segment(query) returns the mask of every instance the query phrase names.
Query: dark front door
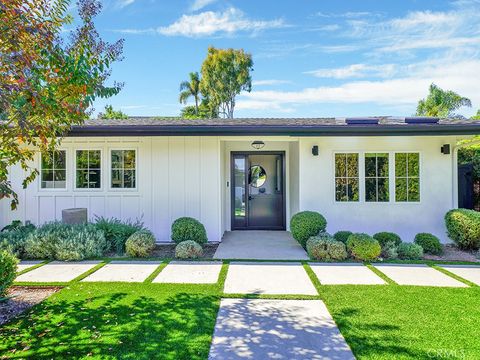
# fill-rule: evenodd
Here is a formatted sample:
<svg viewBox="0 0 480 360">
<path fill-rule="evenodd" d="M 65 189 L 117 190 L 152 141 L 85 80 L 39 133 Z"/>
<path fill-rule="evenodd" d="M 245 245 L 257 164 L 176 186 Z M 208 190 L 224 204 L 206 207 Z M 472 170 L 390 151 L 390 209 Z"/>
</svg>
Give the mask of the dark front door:
<svg viewBox="0 0 480 360">
<path fill-rule="evenodd" d="M 269 230 L 285 230 L 285 205 L 284 162 L 284 153 L 276 152 L 255 152 L 253 153 L 232 153 L 232 159 L 231 163 L 232 173 L 232 230 L 246 229 Z"/>
</svg>

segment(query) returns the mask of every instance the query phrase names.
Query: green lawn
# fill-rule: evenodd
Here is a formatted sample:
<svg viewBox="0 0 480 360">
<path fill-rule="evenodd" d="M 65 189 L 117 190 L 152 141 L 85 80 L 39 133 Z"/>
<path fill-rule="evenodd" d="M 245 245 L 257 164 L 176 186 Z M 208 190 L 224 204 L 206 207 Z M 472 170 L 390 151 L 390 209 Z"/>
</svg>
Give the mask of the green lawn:
<svg viewBox="0 0 480 360">
<path fill-rule="evenodd" d="M 72 283 L 28 313 L 0 329 L 0 358 L 35 358 L 40 359 L 65 358 L 180 359 L 207 359 L 226 270 L 225 265 L 217 285 L 177 285 L 145 283 L 141 284 L 115 283 Z M 400 286 L 393 284 L 382 286 L 322 286 L 315 281 L 321 299 L 325 301 L 340 329 L 357 357 L 361 359 L 476 359 L 480 358 L 480 287 L 462 288 L 435 288 Z M 313 272 L 306 266 L 311 277 Z"/>
</svg>

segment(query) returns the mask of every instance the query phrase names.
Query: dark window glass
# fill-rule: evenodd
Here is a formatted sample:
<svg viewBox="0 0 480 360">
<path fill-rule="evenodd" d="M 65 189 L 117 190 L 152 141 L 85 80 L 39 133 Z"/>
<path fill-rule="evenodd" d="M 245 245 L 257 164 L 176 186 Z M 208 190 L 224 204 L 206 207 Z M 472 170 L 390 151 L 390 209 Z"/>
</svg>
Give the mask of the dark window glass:
<svg viewBox="0 0 480 360">
<path fill-rule="evenodd" d="M 101 150 L 76 150 L 76 188 L 101 188 Z"/>
<path fill-rule="evenodd" d="M 389 174 L 389 157 L 388 153 L 367 153 L 365 156 L 365 200 L 368 202 L 389 202 L 389 184 L 388 180 Z"/>
<path fill-rule="evenodd" d="M 354 153 L 340 153 L 335 155 L 335 197 L 336 201 L 359 201 L 358 176 L 358 154 Z"/>
<path fill-rule="evenodd" d="M 66 188 L 66 150 L 60 150 L 56 151 L 42 154 L 41 159 L 41 178 L 40 180 L 41 188 L 47 189 L 60 188 Z"/>
<path fill-rule="evenodd" d="M 395 197 L 397 202 L 420 202 L 420 177 L 419 153 L 395 153 Z"/>
<path fill-rule="evenodd" d="M 112 165 L 111 172 L 111 188 L 136 188 L 136 154 L 135 150 L 112 150 L 111 155 L 111 161 Z"/>
</svg>

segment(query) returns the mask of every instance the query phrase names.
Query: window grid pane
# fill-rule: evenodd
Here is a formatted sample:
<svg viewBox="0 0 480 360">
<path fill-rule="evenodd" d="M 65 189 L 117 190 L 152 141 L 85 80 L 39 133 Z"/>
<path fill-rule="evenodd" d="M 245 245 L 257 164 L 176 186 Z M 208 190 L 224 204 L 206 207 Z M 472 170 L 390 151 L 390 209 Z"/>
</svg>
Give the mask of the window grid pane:
<svg viewBox="0 0 480 360">
<path fill-rule="evenodd" d="M 47 189 L 57 188 L 59 189 L 66 188 L 66 150 L 58 150 L 52 152 L 41 154 L 41 179 L 40 184 L 41 188 L 49 188 Z"/>
<path fill-rule="evenodd" d="M 389 157 L 388 153 L 365 153 L 365 200 L 368 202 L 389 202 L 389 173 L 388 169 L 389 163 Z"/>
<path fill-rule="evenodd" d="M 76 180 L 77 178 L 76 187 L 79 188 L 101 188 L 101 150 L 77 150 L 76 155 L 77 155 L 76 164 L 77 162 L 77 167 L 76 171 L 77 173 Z"/>
<path fill-rule="evenodd" d="M 136 188 L 136 154 L 135 150 L 112 150 L 111 155 L 111 188 Z"/>
<path fill-rule="evenodd" d="M 395 181 L 396 201 L 401 202 L 420 202 L 420 190 L 419 167 L 419 153 L 397 153 L 395 156 L 395 175 L 396 173 Z"/>
<path fill-rule="evenodd" d="M 358 178 L 358 154 L 354 153 L 340 153 L 335 155 L 335 197 L 336 201 L 344 202 L 347 201 L 359 201 Z"/>
</svg>

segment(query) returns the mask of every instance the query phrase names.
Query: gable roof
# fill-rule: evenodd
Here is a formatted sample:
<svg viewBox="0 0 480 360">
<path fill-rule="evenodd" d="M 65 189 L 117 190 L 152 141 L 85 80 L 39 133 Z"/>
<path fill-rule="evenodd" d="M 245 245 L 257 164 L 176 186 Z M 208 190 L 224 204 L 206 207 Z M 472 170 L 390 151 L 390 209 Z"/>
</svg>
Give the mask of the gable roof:
<svg viewBox="0 0 480 360">
<path fill-rule="evenodd" d="M 191 119 L 144 117 L 130 117 L 126 119 L 89 119 L 81 126 L 73 126 L 68 136 L 179 136 L 260 135 L 313 136 L 373 136 L 432 135 L 465 135 L 480 134 L 480 121 L 468 120 L 428 118 L 420 117 L 411 118 L 389 117 L 345 118 L 247 118 L 225 119 Z"/>
</svg>

